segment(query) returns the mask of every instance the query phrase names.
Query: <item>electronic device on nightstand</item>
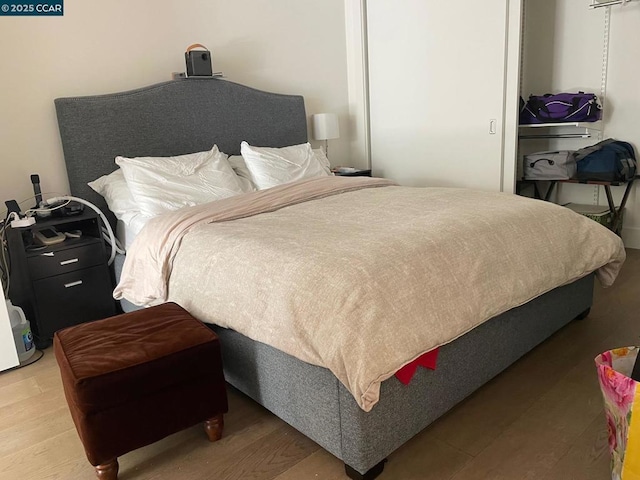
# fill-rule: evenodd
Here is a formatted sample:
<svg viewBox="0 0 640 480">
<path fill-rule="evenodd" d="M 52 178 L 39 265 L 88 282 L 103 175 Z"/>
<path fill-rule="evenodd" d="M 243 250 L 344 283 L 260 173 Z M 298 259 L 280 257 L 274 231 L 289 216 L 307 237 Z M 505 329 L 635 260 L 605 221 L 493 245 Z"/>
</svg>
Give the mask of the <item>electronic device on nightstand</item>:
<svg viewBox="0 0 640 480">
<path fill-rule="evenodd" d="M 37 208 L 41 205 L 42 201 L 42 197 L 40 185 L 40 179 L 38 174 L 32 174 L 30 177 L 31 182 L 33 187 L 35 200 L 35 207 L 33 208 Z"/>
<path fill-rule="evenodd" d="M 65 234 L 59 232 L 53 227 L 49 227 L 34 231 L 33 236 L 36 242 L 41 245 L 52 245 L 63 242 L 66 238 Z"/>
<path fill-rule="evenodd" d="M 16 200 L 8 200 L 4 202 L 7 209 L 7 215 L 14 213 L 18 215 L 21 213 L 19 205 Z"/>
</svg>

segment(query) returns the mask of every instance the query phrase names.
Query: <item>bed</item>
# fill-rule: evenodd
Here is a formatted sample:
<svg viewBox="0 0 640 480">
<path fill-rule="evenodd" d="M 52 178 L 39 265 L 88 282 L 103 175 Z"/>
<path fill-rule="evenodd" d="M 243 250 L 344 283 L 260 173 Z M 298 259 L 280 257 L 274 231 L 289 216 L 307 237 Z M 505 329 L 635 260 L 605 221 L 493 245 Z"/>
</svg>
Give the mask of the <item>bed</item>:
<svg viewBox="0 0 640 480">
<path fill-rule="evenodd" d="M 589 271 L 579 278 L 560 283 L 552 289 L 493 317 L 450 342 L 440 345 L 436 370 L 419 368 L 407 386 L 393 376 L 379 382 L 379 397 L 366 408 L 330 369 L 298 358 L 264 342 L 254 340 L 230 328 L 211 325 L 221 339 L 226 380 L 343 461 L 349 478 L 374 478 L 381 473 L 388 455 L 459 402 L 573 319 L 587 315 L 592 301 L 594 275 Z M 57 99 L 55 103 L 67 170 L 72 194 L 89 200 L 105 212 L 110 222 L 116 223 L 103 198 L 86 184 L 116 169 L 114 157 L 168 156 L 208 150 L 214 140 L 220 150 L 238 156 L 242 140 L 254 145 L 280 148 L 307 142 L 307 122 L 303 97 L 264 92 L 217 78 L 193 78 L 168 82 L 127 92 L 95 96 Z M 618 239 L 617 252 L 610 260 L 615 264 L 613 278 L 624 258 L 624 249 Z M 124 258 L 118 255 L 114 274 L 119 278 Z M 138 307 L 122 300 L 124 311 Z"/>
</svg>

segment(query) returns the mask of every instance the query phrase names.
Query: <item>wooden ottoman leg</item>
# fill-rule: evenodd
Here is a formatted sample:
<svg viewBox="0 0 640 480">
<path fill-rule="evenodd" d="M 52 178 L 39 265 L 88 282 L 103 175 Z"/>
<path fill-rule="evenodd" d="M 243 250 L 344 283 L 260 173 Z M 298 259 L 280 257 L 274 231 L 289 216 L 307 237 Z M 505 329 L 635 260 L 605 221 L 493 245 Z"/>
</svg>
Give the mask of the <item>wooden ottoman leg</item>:
<svg viewBox="0 0 640 480">
<path fill-rule="evenodd" d="M 223 414 L 219 414 L 205 421 L 204 424 L 205 430 L 210 441 L 214 442 L 220 439 L 222 436 L 223 426 L 224 428 Z"/>
<path fill-rule="evenodd" d="M 101 464 L 95 467 L 96 474 L 98 479 L 103 480 L 117 480 L 119 466 L 117 458 L 105 463 Z"/>
</svg>

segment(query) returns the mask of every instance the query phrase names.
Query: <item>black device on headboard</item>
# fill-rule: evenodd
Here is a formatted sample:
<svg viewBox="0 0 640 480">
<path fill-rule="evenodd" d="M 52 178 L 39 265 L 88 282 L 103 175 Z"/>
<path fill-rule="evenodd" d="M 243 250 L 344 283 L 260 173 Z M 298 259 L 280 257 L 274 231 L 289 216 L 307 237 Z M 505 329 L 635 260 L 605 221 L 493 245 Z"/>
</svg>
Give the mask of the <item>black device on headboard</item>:
<svg viewBox="0 0 640 480">
<path fill-rule="evenodd" d="M 200 44 L 192 44 L 187 49 L 185 53 L 186 69 L 187 77 L 198 76 L 212 76 L 213 74 L 211 55 L 210 51 Z M 201 48 L 205 50 L 193 50 L 197 48 Z"/>
</svg>

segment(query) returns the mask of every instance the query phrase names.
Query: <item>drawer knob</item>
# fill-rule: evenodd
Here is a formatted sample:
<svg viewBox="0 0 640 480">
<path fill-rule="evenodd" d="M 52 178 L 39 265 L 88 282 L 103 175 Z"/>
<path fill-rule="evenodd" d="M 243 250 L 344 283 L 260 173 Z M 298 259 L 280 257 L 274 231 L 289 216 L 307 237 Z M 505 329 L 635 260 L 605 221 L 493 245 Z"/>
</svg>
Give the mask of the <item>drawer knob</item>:
<svg viewBox="0 0 640 480">
<path fill-rule="evenodd" d="M 76 263 L 80 260 L 77 258 L 72 258 L 74 259 L 64 260 L 66 261 L 61 261 L 60 264 L 62 266 L 68 265 L 74 263 Z"/>
<path fill-rule="evenodd" d="M 82 280 L 77 280 L 79 281 L 76 281 L 65 284 L 64 285 L 65 288 L 69 288 L 77 286 L 82 285 Z"/>
</svg>

